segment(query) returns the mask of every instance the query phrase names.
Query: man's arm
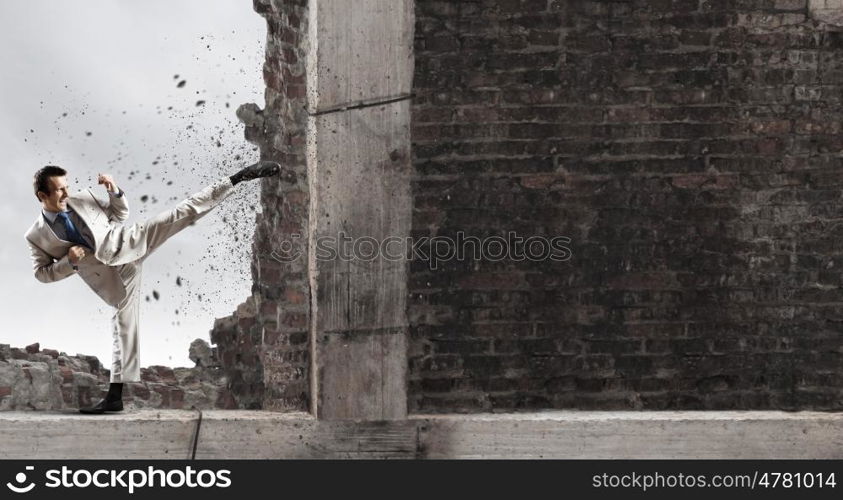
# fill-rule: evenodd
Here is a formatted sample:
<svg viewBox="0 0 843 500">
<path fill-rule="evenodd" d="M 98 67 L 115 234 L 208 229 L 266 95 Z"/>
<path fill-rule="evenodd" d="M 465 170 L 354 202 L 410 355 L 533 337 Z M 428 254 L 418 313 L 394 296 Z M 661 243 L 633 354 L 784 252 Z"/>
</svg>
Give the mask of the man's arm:
<svg viewBox="0 0 843 500">
<path fill-rule="evenodd" d="M 115 220 L 119 222 L 125 221 L 129 216 L 129 207 L 127 202 L 127 198 L 123 192 L 121 191 L 115 193 L 109 192 L 109 204 L 107 208 L 107 214 L 110 220 Z"/>
<path fill-rule="evenodd" d="M 31 253 L 35 278 L 44 283 L 48 283 L 58 281 L 66 278 L 76 273 L 68 254 L 57 261 L 51 256 L 45 252 L 28 240 L 27 240 Z"/>
<path fill-rule="evenodd" d="M 127 198 L 122 190 L 119 189 L 111 176 L 107 174 L 99 174 L 98 179 L 98 183 L 105 186 L 109 195 L 109 204 L 106 210 L 109 220 L 121 222 L 125 221 L 129 215 L 129 208 Z"/>
</svg>

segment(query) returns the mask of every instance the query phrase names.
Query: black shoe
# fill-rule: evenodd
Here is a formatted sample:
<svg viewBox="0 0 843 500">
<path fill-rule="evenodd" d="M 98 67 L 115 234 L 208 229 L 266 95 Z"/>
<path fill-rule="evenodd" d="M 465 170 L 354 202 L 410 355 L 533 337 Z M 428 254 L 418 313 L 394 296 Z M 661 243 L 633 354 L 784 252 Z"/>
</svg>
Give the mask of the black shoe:
<svg viewBox="0 0 843 500">
<path fill-rule="evenodd" d="M 80 408 L 80 413 L 85 414 L 102 414 L 106 412 L 120 412 L 124 409 L 122 400 L 109 401 L 108 399 L 104 399 L 92 407 Z"/>
<path fill-rule="evenodd" d="M 232 183 L 236 185 L 239 182 L 277 175 L 281 172 L 281 166 L 279 163 L 272 161 L 260 161 L 242 169 L 242 170 L 230 177 Z"/>
</svg>

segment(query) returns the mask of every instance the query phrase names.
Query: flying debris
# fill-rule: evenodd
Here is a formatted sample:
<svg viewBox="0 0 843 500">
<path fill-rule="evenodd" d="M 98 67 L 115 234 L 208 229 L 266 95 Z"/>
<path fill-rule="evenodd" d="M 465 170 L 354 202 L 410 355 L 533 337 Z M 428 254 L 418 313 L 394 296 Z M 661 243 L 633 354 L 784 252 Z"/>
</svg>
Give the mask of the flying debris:
<svg viewBox="0 0 843 500">
<path fill-rule="evenodd" d="M 177 84 L 177 88 L 183 88 L 186 84 L 186 80 L 182 80 Z"/>
</svg>

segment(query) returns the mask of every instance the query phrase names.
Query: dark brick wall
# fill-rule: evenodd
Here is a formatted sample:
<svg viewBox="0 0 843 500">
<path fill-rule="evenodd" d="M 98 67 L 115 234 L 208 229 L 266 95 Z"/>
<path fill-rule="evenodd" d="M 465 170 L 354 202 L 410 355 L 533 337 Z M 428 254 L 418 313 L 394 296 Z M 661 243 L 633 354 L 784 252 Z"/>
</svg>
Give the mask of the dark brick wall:
<svg viewBox="0 0 843 500">
<path fill-rule="evenodd" d="M 454 236 L 459 230 L 480 237 L 516 232 L 521 236 L 569 236 L 570 261 L 446 262 L 434 270 L 418 259 L 412 263 L 411 283 L 410 410 L 415 412 L 504 410 L 542 408 L 623 409 L 843 409 L 843 297 L 840 290 L 843 261 L 843 171 L 840 158 L 843 84 L 843 34 L 810 18 L 806 0 L 566 0 L 417 0 L 415 102 L 413 110 L 414 183 L 414 236 Z"/>
</svg>

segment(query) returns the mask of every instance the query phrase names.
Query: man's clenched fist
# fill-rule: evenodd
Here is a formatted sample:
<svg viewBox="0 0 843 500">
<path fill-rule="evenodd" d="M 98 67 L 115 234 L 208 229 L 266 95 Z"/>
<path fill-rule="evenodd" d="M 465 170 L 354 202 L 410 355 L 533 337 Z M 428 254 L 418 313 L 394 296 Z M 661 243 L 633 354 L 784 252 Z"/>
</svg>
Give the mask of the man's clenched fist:
<svg viewBox="0 0 843 500">
<path fill-rule="evenodd" d="M 71 263 L 75 265 L 86 255 L 86 251 L 85 247 L 80 245 L 72 246 L 68 251 L 68 258 Z"/>
<path fill-rule="evenodd" d="M 107 174 L 103 174 L 99 173 L 98 176 L 98 184 L 104 185 L 108 192 L 116 193 L 119 192 L 118 188 L 115 183 L 111 175 Z"/>
</svg>

